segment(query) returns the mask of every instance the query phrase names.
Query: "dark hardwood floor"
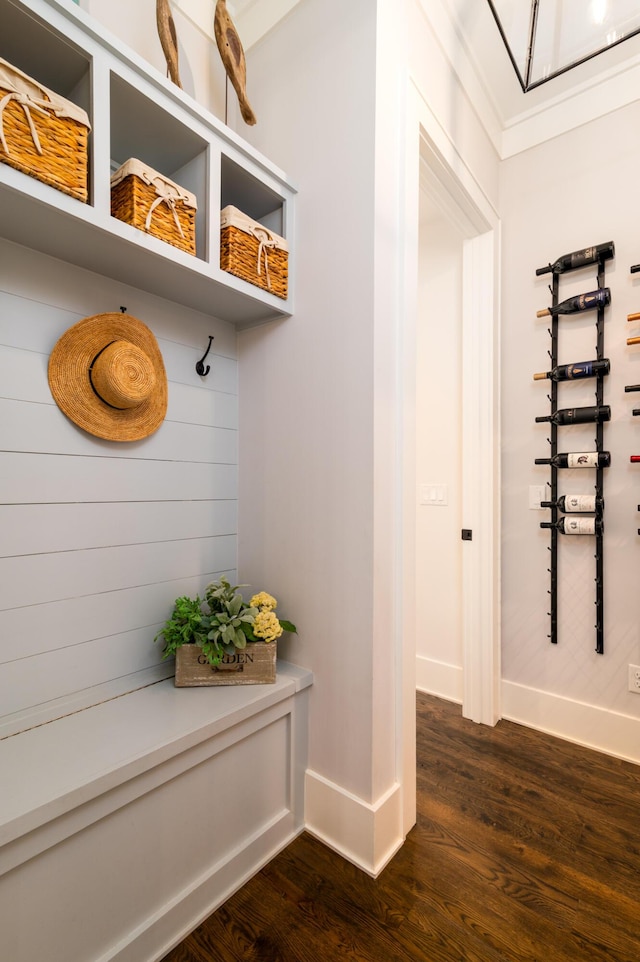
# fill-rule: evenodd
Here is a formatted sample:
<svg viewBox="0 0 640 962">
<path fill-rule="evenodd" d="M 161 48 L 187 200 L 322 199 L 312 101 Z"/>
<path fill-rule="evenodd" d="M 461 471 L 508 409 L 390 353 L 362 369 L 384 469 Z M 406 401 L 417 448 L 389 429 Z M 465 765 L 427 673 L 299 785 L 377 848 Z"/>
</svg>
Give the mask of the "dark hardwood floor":
<svg viewBox="0 0 640 962">
<path fill-rule="evenodd" d="M 418 694 L 418 819 L 403 848 L 375 881 L 307 835 L 302 835 L 165 958 L 165 962 L 455 962 L 639 962 L 640 956 L 640 768 L 504 721 L 492 729 L 463 720 L 459 706 Z"/>
</svg>

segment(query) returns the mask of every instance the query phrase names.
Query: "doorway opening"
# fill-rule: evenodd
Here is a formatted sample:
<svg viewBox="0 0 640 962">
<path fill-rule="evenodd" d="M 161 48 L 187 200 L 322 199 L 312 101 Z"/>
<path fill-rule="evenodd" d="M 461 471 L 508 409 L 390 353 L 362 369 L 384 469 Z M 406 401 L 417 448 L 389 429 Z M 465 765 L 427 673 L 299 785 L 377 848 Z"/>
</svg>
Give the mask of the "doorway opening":
<svg viewBox="0 0 640 962">
<path fill-rule="evenodd" d="M 406 380 L 404 404 L 404 449 L 403 569 L 412 586 L 405 589 L 404 602 L 412 605 L 414 616 L 404 619 L 403 646 L 401 751 L 405 792 L 405 826 L 410 825 L 411 792 L 415 771 L 415 688 L 462 703 L 463 716 L 491 726 L 499 719 L 500 651 L 499 622 L 499 409 L 498 376 L 499 334 L 497 305 L 499 225 L 497 215 L 454 155 L 450 159 L 428 130 L 433 120 L 424 110 L 412 160 L 408 159 L 406 196 L 407 240 L 406 284 L 415 288 L 415 299 L 408 295 L 403 355 Z M 462 541 L 462 530 L 471 531 L 471 540 Z"/>
<path fill-rule="evenodd" d="M 464 717 L 490 725 L 498 719 L 499 650 L 497 644 L 499 476 L 498 423 L 496 373 L 498 346 L 495 300 L 497 250 L 495 229 L 423 132 L 420 141 L 418 261 L 418 294 L 416 312 L 416 479 L 421 503 L 425 483 L 427 504 L 419 503 L 416 530 L 417 624 L 428 621 L 428 631 L 416 634 L 417 686 L 461 703 Z M 442 473 L 446 481 L 435 485 L 436 499 L 443 490 L 448 504 L 429 503 L 436 478 L 419 472 Z"/>
</svg>

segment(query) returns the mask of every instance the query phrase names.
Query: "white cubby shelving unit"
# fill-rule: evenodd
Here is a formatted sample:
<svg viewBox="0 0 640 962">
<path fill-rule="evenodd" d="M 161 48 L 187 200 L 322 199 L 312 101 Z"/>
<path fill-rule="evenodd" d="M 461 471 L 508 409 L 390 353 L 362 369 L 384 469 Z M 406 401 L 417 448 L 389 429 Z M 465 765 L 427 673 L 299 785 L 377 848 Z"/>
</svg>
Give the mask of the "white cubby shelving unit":
<svg viewBox="0 0 640 962">
<path fill-rule="evenodd" d="M 0 793 L 0 927 L 3 956 L 17 962 L 46 958 L 51 962 L 154 962 L 303 829 L 310 672 L 279 661 L 275 685 L 179 690 L 165 674 L 122 689 L 119 675 L 88 701 L 68 696 L 37 706 L 28 726 L 0 730 L 0 764 L 5 790 Z M 41 443 L 50 423 L 44 351 L 61 316 L 55 293 L 68 277 L 81 278 L 83 289 L 96 282 L 102 292 L 123 286 L 162 307 L 164 339 L 179 360 L 190 350 L 189 334 L 179 346 L 181 318 L 176 305 L 215 320 L 229 345 L 236 340 L 232 329 L 252 326 L 292 314 L 294 190 L 277 168 L 68 0 L 0 0 L 0 57 L 88 112 L 91 124 L 88 154 L 89 197 L 86 204 L 0 162 L 0 247 L 12 253 L 0 261 L 0 281 L 9 305 L 29 298 L 13 296 L 9 274 L 17 268 L 27 294 L 33 289 L 36 339 L 0 345 L 26 367 L 28 391 L 6 387 L 1 453 L 16 463 L 33 455 L 57 465 L 68 457 L 69 495 L 46 491 L 47 524 L 59 508 L 99 507 L 105 497 L 90 477 L 81 497 L 72 483 L 76 463 L 102 462 L 126 488 L 133 462 L 92 439 L 91 445 L 61 421 L 60 446 Z M 134 156 L 197 195 L 196 255 L 186 253 L 110 216 L 110 173 Z M 219 269 L 219 211 L 230 203 L 286 238 L 289 244 L 289 294 L 286 301 Z M 200 462 L 169 459 L 161 440 L 153 457 L 139 458 L 141 471 L 151 462 L 155 476 L 175 465 L 158 501 L 233 500 L 236 487 L 204 495 L 181 491 Z M 175 438 L 196 429 L 209 445 L 219 423 L 178 418 L 169 426 Z M 235 467 L 232 431 L 218 464 L 208 449 L 202 468 L 223 468 L 228 479 Z M 6 493 L 5 518 L 14 507 L 38 516 L 39 501 L 24 503 Z M 116 610 L 120 591 L 147 585 L 137 577 L 105 593 Z M 23 408 L 33 429 L 27 448 L 16 440 Z M 196 376 L 191 365 L 177 395 L 193 400 Z M 28 327 L 7 308 L 5 331 Z M 169 583 L 192 575 L 170 567 L 160 577 Z M 57 259 L 36 284 L 43 253 Z M 7 630 L 5 640 L 20 648 L 20 631 Z M 48 684 L 50 679 L 34 658 L 32 671 Z M 236 352 L 215 358 L 229 367 Z M 83 623 L 74 606 L 70 628 Z M 21 612 L 22 601 L 13 597 L 10 606 Z M 62 638 L 71 651 L 79 639 Z M 198 550 L 194 574 L 204 566 Z M 114 637 L 129 634 L 127 621 Z M 38 924 L 28 916 L 38 904 Z"/>
<path fill-rule="evenodd" d="M 92 127 L 89 143 L 89 199 L 85 204 L 5 164 L 0 164 L 1 235 L 6 238 L 243 327 L 292 314 L 294 190 L 281 171 L 191 98 L 112 37 L 106 36 L 97 23 L 68 0 L 0 0 L 0 57 L 88 112 Z M 195 194 L 198 201 L 195 257 L 110 216 L 110 172 L 134 156 Z M 219 269 L 219 211 L 230 203 L 286 238 L 289 243 L 289 296 L 284 300 Z"/>
</svg>

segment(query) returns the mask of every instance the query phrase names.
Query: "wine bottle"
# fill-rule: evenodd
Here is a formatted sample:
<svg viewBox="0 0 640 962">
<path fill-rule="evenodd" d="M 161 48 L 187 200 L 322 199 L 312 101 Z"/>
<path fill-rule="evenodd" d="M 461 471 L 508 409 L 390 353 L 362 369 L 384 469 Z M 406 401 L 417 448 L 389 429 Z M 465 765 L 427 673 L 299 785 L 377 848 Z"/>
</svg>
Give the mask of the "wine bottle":
<svg viewBox="0 0 640 962">
<path fill-rule="evenodd" d="M 626 385 L 624 389 L 626 394 L 627 393 L 640 391 L 640 384 L 634 384 L 632 385 Z"/>
<path fill-rule="evenodd" d="M 609 288 L 599 288 L 598 290 L 571 297 L 554 306 L 538 311 L 536 316 L 541 317 L 549 315 L 564 314 L 571 314 L 606 306 L 610 303 L 611 297 Z"/>
<path fill-rule="evenodd" d="M 638 320 L 640 320 L 640 312 L 635 312 L 627 315 L 627 321 L 630 322 L 634 322 Z"/>
<path fill-rule="evenodd" d="M 640 455 L 633 455 L 631 456 L 630 457 L 630 462 L 633 463 L 639 463 L 640 461 Z"/>
<path fill-rule="evenodd" d="M 540 465 L 550 465 L 560 468 L 586 468 L 609 467 L 611 463 L 611 454 L 607 451 L 593 451 L 589 452 L 563 453 L 557 454 L 551 458 L 535 458 L 535 464 Z M 640 456 L 637 456 L 637 460 L 640 461 Z"/>
<path fill-rule="evenodd" d="M 551 272 L 556 273 L 562 273 L 597 262 L 601 258 L 604 260 L 610 259 L 614 257 L 615 250 L 613 241 L 609 242 L 566 254 L 559 258 L 552 264 L 536 270 L 536 276 Z"/>
<path fill-rule="evenodd" d="M 589 406 L 573 408 L 559 409 L 553 415 L 535 417 L 536 423 L 549 422 L 559 425 L 567 425 L 594 422 L 602 423 L 610 420 L 611 413 L 609 404 L 600 406 Z"/>
<path fill-rule="evenodd" d="M 572 364 L 558 366 L 547 372 L 540 372 L 533 375 L 533 380 L 550 379 L 556 381 L 562 381 L 594 377 L 600 374 L 605 375 L 610 373 L 610 363 L 609 359 L 596 359 L 594 360 L 579 362 Z"/>
<path fill-rule="evenodd" d="M 603 532 L 603 524 L 602 519 L 594 517 L 590 518 L 573 518 L 565 516 L 556 522 L 540 522 L 540 527 L 548 529 L 554 528 L 564 535 L 592 535 Z"/>
<path fill-rule="evenodd" d="M 603 498 L 595 495 L 563 495 L 555 501 L 544 501 L 540 502 L 541 507 L 547 508 L 551 508 L 555 507 L 564 513 L 601 513 L 604 509 L 604 502 Z"/>
</svg>

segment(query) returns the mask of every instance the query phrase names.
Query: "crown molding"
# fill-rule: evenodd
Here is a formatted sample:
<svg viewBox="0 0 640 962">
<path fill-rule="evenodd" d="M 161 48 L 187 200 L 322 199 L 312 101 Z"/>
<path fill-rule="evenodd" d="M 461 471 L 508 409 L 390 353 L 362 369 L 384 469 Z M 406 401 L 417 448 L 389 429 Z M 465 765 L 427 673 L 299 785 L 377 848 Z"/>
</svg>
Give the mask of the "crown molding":
<svg viewBox="0 0 640 962">
<path fill-rule="evenodd" d="M 416 0 L 439 38 L 439 42 L 501 159 L 506 159 L 621 108 L 637 100 L 640 89 L 640 36 L 632 38 L 526 93 L 522 91 L 487 2 L 475 4 L 471 14 L 467 0 Z"/>
</svg>

